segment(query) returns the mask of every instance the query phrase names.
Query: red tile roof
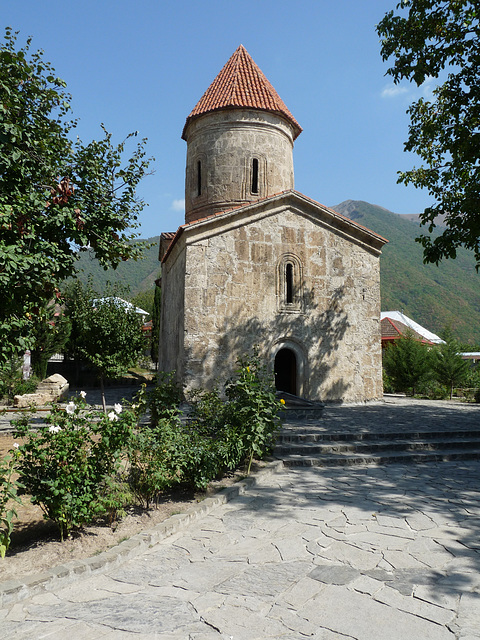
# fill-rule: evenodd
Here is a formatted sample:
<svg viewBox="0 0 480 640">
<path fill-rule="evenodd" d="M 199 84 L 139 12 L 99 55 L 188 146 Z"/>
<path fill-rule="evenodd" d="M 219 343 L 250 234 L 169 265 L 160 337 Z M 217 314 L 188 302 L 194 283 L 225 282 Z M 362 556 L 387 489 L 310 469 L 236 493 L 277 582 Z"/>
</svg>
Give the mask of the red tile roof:
<svg viewBox="0 0 480 640">
<path fill-rule="evenodd" d="M 422 336 L 417 332 L 413 330 L 403 323 L 397 320 L 394 322 L 391 318 L 386 317 L 381 320 L 381 336 L 382 342 L 389 342 L 401 338 L 410 333 L 419 341 L 426 344 L 432 345 L 433 343 Z"/>
<path fill-rule="evenodd" d="M 276 91 L 242 45 L 240 45 L 225 65 L 187 118 L 181 138 L 185 139 L 186 128 L 191 120 L 204 114 L 223 109 L 234 108 L 247 108 L 267 111 L 278 114 L 287 119 L 294 129 L 294 139 L 301 133 L 302 129 L 279 96 Z"/>
</svg>

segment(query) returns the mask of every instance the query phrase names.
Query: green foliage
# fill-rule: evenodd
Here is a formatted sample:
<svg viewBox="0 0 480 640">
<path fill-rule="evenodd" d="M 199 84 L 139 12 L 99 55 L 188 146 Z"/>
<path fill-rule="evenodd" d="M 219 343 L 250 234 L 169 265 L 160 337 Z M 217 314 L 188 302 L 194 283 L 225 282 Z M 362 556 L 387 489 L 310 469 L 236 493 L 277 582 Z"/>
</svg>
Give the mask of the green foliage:
<svg viewBox="0 0 480 640">
<path fill-rule="evenodd" d="M 258 356 L 240 359 L 238 371 L 225 385 L 226 401 L 217 389 L 210 392 L 198 391 L 194 396 L 192 413 L 182 417 L 179 407 L 182 397 L 181 389 L 176 385 L 173 374 L 160 374 L 158 386 L 150 393 L 143 393 L 138 401 L 140 412 L 148 411 L 151 417 L 149 425 L 142 424 L 132 441 L 130 482 L 137 497 L 145 504 L 149 504 L 160 491 L 175 484 L 183 484 L 199 489 L 204 489 L 210 481 L 226 470 L 234 468 L 247 459 L 249 472 L 253 457 L 262 458 L 273 444 L 279 421 L 278 416 L 281 406 L 275 395 L 273 379 L 260 364 Z"/>
<path fill-rule="evenodd" d="M 444 330 L 442 337 L 444 344 L 439 344 L 432 352 L 432 367 L 436 380 L 441 384 L 445 385 L 449 390 L 450 398 L 453 398 L 453 386 L 459 386 L 466 381 L 469 374 L 470 366 L 459 354 L 460 349 L 457 341 L 454 339 L 452 331 L 449 328 Z"/>
<path fill-rule="evenodd" d="M 19 453 L 15 448 L 10 454 L 4 457 L 0 462 L 0 555 L 3 559 L 9 547 L 14 526 L 13 521 L 17 516 L 16 510 L 12 507 L 12 502 L 21 503 L 18 493 L 18 489 L 21 488 L 21 484 L 13 479 L 14 474 L 17 468 Z"/>
<path fill-rule="evenodd" d="M 136 408 L 140 414 L 148 413 L 150 419 L 148 423 L 141 422 L 131 441 L 129 456 L 130 466 L 129 482 L 138 500 L 147 507 L 164 490 L 178 484 L 183 484 L 199 489 L 204 489 L 210 480 L 217 475 L 221 462 L 217 462 L 209 440 L 182 419 L 179 405 L 182 400 L 182 390 L 176 384 L 174 374 L 159 373 L 157 386 L 147 393 L 144 387 L 136 401 Z"/>
<path fill-rule="evenodd" d="M 134 495 L 128 482 L 127 474 L 124 469 L 118 469 L 115 475 L 105 477 L 99 489 L 98 501 L 99 511 L 106 514 L 106 518 L 109 526 L 113 526 L 114 523 L 125 516 L 127 507 L 134 502 Z"/>
<path fill-rule="evenodd" d="M 137 362 L 144 348 L 145 344 L 141 329 L 141 318 L 131 309 L 123 307 L 117 296 L 113 295 L 102 299 L 97 299 L 89 311 L 82 328 L 81 335 L 82 342 L 79 350 L 85 358 L 98 372 L 101 378 L 118 378 Z"/>
<path fill-rule="evenodd" d="M 46 304 L 35 318 L 32 334 L 33 338 L 33 344 L 31 352 L 31 360 L 33 372 L 42 381 L 46 376 L 48 361 L 50 357 L 57 353 L 61 353 L 69 337 L 71 329 L 70 321 L 65 316 L 62 310 L 56 310 L 56 306 L 54 302 L 50 302 Z"/>
<path fill-rule="evenodd" d="M 115 379 L 126 373 L 128 369 L 136 364 L 145 347 L 145 340 L 141 329 L 142 319 L 133 309 L 123 305 L 120 295 L 125 293 L 117 287 L 112 287 L 104 298 L 99 298 L 90 285 L 85 287 L 79 280 L 68 287 L 65 296 L 67 308 L 66 313 L 72 325 L 71 339 L 67 347 L 68 352 L 74 357 L 83 359 L 95 368 L 101 381 L 103 390 L 103 381 L 108 378 Z"/>
<path fill-rule="evenodd" d="M 159 419 L 154 427 L 145 425 L 140 426 L 132 440 L 129 454 L 130 468 L 129 480 L 132 490 L 139 501 L 147 508 L 159 493 L 183 481 L 182 473 L 182 465 L 185 459 L 185 434 L 181 427 L 179 416 L 172 414 L 171 416 Z"/>
<path fill-rule="evenodd" d="M 156 425 L 161 418 L 168 417 L 179 414 L 179 406 L 183 399 L 183 393 L 176 381 L 174 372 L 171 373 L 159 372 L 157 376 L 157 383 L 154 388 L 150 390 L 148 394 L 144 393 L 140 394 L 140 399 L 144 401 L 150 414 L 150 421 L 152 425 Z M 145 386 L 143 390 L 145 393 Z"/>
<path fill-rule="evenodd" d="M 480 279 L 476 272 L 473 254 L 463 249 L 458 249 L 456 261 L 446 261 L 437 266 L 430 264 L 423 264 L 423 254 L 421 246 L 414 241 L 419 232 L 418 225 L 402 216 L 365 202 L 348 201 L 334 207 L 340 213 L 373 230 L 389 240 L 388 244 L 383 247 L 380 261 L 382 310 L 402 310 L 405 314 L 439 335 L 444 326 L 453 325 L 460 340 L 471 343 L 463 350 L 472 350 L 472 343 L 480 342 L 480 310 L 478 303 L 480 292 Z"/>
<path fill-rule="evenodd" d="M 269 376 L 265 366 L 261 364 L 258 355 L 254 354 L 252 358 L 240 358 L 238 362 L 239 366 L 235 376 L 225 384 L 225 391 L 228 401 L 227 410 L 238 441 L 241 443 L 242 452 L 246 453 L 249 459 L 248 473 L 254 456 L 261 458 L 273 445 L 275 435 L 279 425 L 278 415 L 280 410 L 280 403 L 276 398 L 273 377 Z"/>
<path fill-rule="evenodd" d="M 77 269 L 76 277 L 84 284 L 90 283 L 100 295 L 104 295 L 109 284 L 122 284 L 134 295 L 146 291 L 152 290 L 159 271 L 158 252 L 159 235 L 136 242 L 137 249 L 142 248 L 142 260 L 132 260 L 122 261 L 115 269 L 111 268 L 105 269 L 95 257 L 94 250 L 88 250 L 78 254 L 76 263 Z M 62 285 L 62 290 L 71 283 L 71 279 Z"/>
<path fill-rule="evenodd" d="M 135 189 L 147 170 L 149 162 L 145 157 L 145 140 L 136 145 L 131 156 L 125 162 L 126 141 L 114 145 L 111 135 L 104 128 L 101 140 L 85 144 L 79 140 L 73 145 L 70 136 L 77 123 L 68 120 L 70 97 L 65 90 L 65 82 L 56 77 L 53 67 L 43 59 L 42 52 L 30 52 L 31 38 L 22 49 L 17 47 L 16 34 L 6 28 L 4 43 L 0 45 L 0 218 L 0 335 L 0 361 L 4 362 L 32 345 L 31 331 L 36 317 L 44 304 L 53 298 L 61 282 L 74 274 L 78 251 L 91 248 L 102 266 L 116 266 L 123 260 L 140 257 L 139 247 L 129 242 L 138 226 L 137 217 L 145 204 L 135 196 Z"/>
<path fill-rule="evenodd" d="M 133 415 L 130 411 L 123 412 L 119 404 L 107 415 L 92 411 L 82 398 L 78 398 L 68 404 L 65 410 L 53 405 L 51 413 L 45 418 L 47 425 L 38 429 L 32 427 L 27 419 L 18 421 L 16 434 L 25 440 L 19 448 L 20 454 L 18 465 L 19 474 L 26 492 L 31 494 L 32 502 L 41 506 L 46 518 L 52 519 L 59 527 L 61 540 L 68 536 L 73 528 L 88 523 L 108 508 L 104 500 L 99 499 L 99 490 L 115 472 L 122 453 L 128 444 L 133 426 Z"/>
<path fill-rule="evenodd" d="M 271 447 L 278 425 L 278 415 L 281 405 L 275 396 L 273 381 L 255 356 L 240 359 L 238 371 L 225 385 L 226 401 L 218 391 L 198 393 L 191 414 L 183 415 L 180 409 L 183 393 L 175 382 L 174 374 L 160 374 L 158 386 L 148 393 L 144 386 L 128 411 L 117 405 L 106 415 L 92 409 L 84 400 L 85 394 L 68 403 L 65 410 L 54 404 L 44 426 L 32 425 L 28 416 L 16 422 L 16 435 L 24 439 L 16 455 L 16 463 L 24 493 L 30 493 L 33 504 L 40 504 L 46 518 L 52 519 L 58 525 L 62 541 L 75 528 L 90 522 L 96 517 L 105 515 L 110 524 L 123 513 L 133 498 L 147 508 L 158 498 L 159 494 L 179 485 L 195 489 L 205 489 L 211 480 L 246 460 L 250 471 L 253 456 L 262 457 Z M 6 484 L 10 497 L 14 497 L 14 487 L 9 480 Z"/>
<path fill-rule="evenodd" d="M 12 403 L 15 395 L 21 395 L 29 393 L 33 393 L 36 389 L 38 384 L 38 380 L 34 375 L 27 380 L 23 380 L 22 367 L 22 358 L 12 357 L 11 359 L 0 365 L 0 400 L 4 400 L 8 403 Z"/>
<path fill-rule="evenodd" d="M 148 316 L 147 321 L 151 319 L 153 313 L 154 301 L 154 295 L 155 293 L 153 288 L 143 291 L 142 291 L 133 296 L 129 296 L 129 300 L 134 306 L 138 307 L 147 312 Z"/>
<path fill-rule="evenodd" d="M 383 362 L 384 366 L 384 392 L 401 391 L 415 393 L 424 391 L 430 398 L 437 399 L 452 398 L 454 387 L 464 385 L 473 397 L 475 387 L 480 386 L 480 373 L 460 356 L 460 347 L 449 327 L 442 332 L 444 343 L 430 347 L 422 344 L 410 333 L 385 349 Z"/>
<path fill-rule="evenodd" d="M 420 390 L 422 384 L 426 382 L 431 375 L 431 368 L 430 355 L 427 346 L 418 341 L 410 331 L 403 338 L 390 345 L 385 349 L 383 363 L 386 372 L 390 379 L 395 390 L 410 393 L 413 395 Z"/>
<path fill-rule="evenodd" d="M 221 399 L 218 389 L 208 392 L 199 393 L 195 402 L 192 420 L 195 431 L 210 438 L 215 444 L 217 455 L 226 468 L 233 468 L 246 459 L 248 460 L 248 474 L 254 456 L 261 458 L 268 452 L 274 442 L 275 435 L 279 425 L 280 402 L 276 398 L 274 382 L 256 353 L 248 357 L 243 357 L 238 360 L 238 368 L 234 376 L 226 382 L 224 389 L 226 402 Z"/>
<path fill-rule="evenodd" d="M 427 189 L 435 202 L 421 214 L 422 223 L 428 226 L 428 232 L 418 238 L 424 249 L 424 261 L 437 264 L 444 258 L 455 258 L 459 247 L 464 246 L 474 251 L 476 262 L 480 267 L 480 230 L 478 222 L 480 170 L 479 165 L 480 78 L 479 51 L 480 26 L 478 3 L 471 1 L 403 0 L 397 5 L 398 15 L 390 10 L 376 28 L 382 39 L 381 55 L 384 60 L 393 59 L 387 72 L 396 84 L 404 79 L 415 82 L 419 87 L 429 78 L 438 78 L 449 68 L 446 79 L 434 89 L 432 100 L 421 98 L 410 106 L 409 111 L 411 122 L 405 150 L 415 152 L 425 164 L 409 171 L 400 173 L 399 182 Z M 444 216 L 445 231 L 435 237 L 431 235 L 439 215 Z"/>
</svg>

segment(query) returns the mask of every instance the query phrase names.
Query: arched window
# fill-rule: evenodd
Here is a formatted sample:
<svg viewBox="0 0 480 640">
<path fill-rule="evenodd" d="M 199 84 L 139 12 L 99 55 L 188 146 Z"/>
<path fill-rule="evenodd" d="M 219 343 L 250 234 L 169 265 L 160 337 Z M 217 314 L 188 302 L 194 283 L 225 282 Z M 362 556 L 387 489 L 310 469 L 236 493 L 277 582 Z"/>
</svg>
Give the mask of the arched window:
<svg viewBox="0 0 480 640">
<path fill-rule="evenodd" d="M 299 258 L 293 254 L 284 254 L 277 265 L 277 297 L 279 310 L 283 311 L 298 312 L 303 310 L 303 287 L 302 264 Z"/>
<path fill-rule="evenodd" d="M 202 177 L 201 166 L 201 162 L 199 159 L 197 162 L 197 196 L 200 196 L 202 193 Z"/>
<path fill-rule="evenodd" d="M 258 180 L 259 176 L 259 162 L 257 158 L 253 158 L 252 163 L 252 171 L 251 190 L 252 194 L 258 194 L 259 190 L 259 184 Z"/>
<path fill-rule="evenodd" d="M 294 268 L 292 263 L 287 262 L 285 268 L 285 300 L 286 304 L 292 304 L 294 300 Z"/>
</svg>

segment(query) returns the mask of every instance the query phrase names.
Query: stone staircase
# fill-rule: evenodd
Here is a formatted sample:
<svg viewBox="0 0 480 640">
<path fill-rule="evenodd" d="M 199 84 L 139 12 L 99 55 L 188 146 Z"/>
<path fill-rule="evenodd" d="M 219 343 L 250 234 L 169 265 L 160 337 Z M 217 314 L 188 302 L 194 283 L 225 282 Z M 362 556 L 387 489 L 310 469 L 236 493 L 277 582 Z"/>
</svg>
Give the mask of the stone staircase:
<svg viewBox="0 0 480 640">
<path fill-rule="evenodd" d="M 480 459 L 480 426 L 453 430 L 380 431 L 352 433 L 352 430 L 343 432 L 339 429 L 334 432 L 325 432 L 319 419 L 318 424 L 284 424 L 273 452 L 274 457 L 282 460 L 286 467 L 317 466 L 343 466 L 363 464 L 414 463 Z"/>
</svg>

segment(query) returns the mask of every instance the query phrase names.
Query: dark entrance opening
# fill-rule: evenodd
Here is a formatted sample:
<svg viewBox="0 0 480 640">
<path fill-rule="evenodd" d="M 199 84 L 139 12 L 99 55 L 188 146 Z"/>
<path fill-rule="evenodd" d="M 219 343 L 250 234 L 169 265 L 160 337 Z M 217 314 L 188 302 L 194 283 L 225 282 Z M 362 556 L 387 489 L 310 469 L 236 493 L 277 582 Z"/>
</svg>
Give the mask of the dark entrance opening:
<svg viewBox="0 0 480 640">
<path fill-rule="evenodd" d="M 278 351 L 275 357 L 274 369 L 275 375 L 275 385 L 277 390 L 286 392 L 297 396 L 297 366 L 295 353 L 291 349 L 283 348 Z"/>
</svg>

